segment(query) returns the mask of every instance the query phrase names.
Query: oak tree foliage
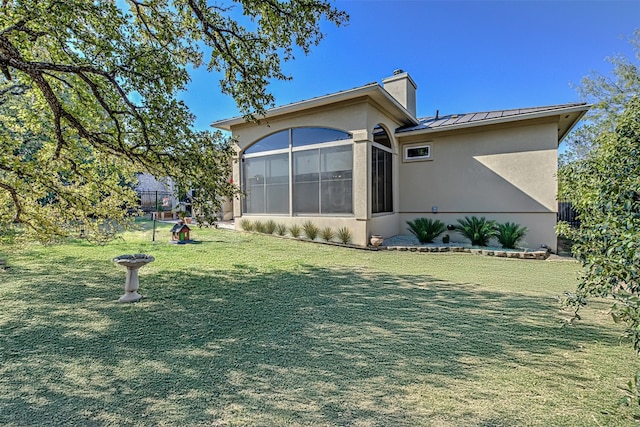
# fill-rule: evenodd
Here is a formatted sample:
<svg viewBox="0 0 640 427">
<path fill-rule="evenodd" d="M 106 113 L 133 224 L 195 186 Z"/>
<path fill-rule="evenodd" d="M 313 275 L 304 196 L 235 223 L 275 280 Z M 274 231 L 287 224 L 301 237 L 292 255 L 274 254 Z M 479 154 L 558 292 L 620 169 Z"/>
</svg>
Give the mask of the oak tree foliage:
<svg viewBox="0 0 640 427">
<path fill-rule="evenodd" d="M 562 198 L 571 202 L 581 222 L 578 229 L 571 228 L 567 223 L 558 223 L 558 233 L 574 241 L 573 253 L 583 266 L 582 276 L 576 293 L 568 293 L 565 303 L 573 307 L 575 316 L 579 319 L 578 310 L 587 303 L 589 297 L 604 297 L 612 300 L 611 313 L 615 321 L 623 324 L 636 352 L 640 354 L 640 63 L 640 28 L 631 40 L 636 52 L 635 61 L 619 56 L 608 58 L 613 67 L 611 76 L 593 73 L 583 79 L 580 91 L 585 98 L 594 104 L 587 125 L 574 134 L 567 153 L 561 161 L 558 176 Z M 625 395 L 621 402 L 640 404 L 640 372 L 624 388 Z"/>
<path fill-rule="evenodd" d="M 132 188 L 136 171 L 174 178 L 181 189 L 198 188 L 193 204 L 204 220 L 212 221 L 221 199 L 237 192 L 229 180 L 232 155 L 230 143 L 221 133 L 193 131 L 194 116 L 178 97 L 189 81 L 188 67 L 204 66 L 222 76 L 218 83 L 222 92 L 231 95 L 246 118 L 256 118 L 275 101 L 267 86 L 273 79 L 288 79 L 281 67 L 281 62 L 292 59 L 297 52 L 306 53 L 324 37 L 319 26 L 326 21 L 340 26 L 348 17 L 324 0 L 93 0 L 0 0 L 0 234 L 17 224 L 29 235 L 45 241 L 68 235 L 74 224 L 83 223 L 87 233 L 94 236 L 110 235 L 110 226 L 125 220 L 127 209 L 137 205 Z"/>
<path fill-rule="evenodd" d="M 634 49 L 635 57 L 631 58 L 618 54 L 606 58 L 606 62 L 611 66 L 610 73 L 605 74 L 597 71 L 593 71 L 583 78 L 580 85 L 575 87 L 583 100 L 592 105 L 584 120 L 584 124 L 572 132 L 565 141 L 565 151 L 560 157 L 560 164 L 563 165 L 574 160 L 580 160 L 590 155 L 598 141 L 597 137 L 600 133 L 613 130 L 618 119 L 629 101 L 640 93 L 640 29 L 636 29 L 629 40 Z"/>
<path fill-rule="evenodd" d="M 565 195 L 579 214 L 580 224 L 579 229 L 572 229 L 565 223 L 559 223 L 559 233 L 574 240 L 573 253 L 582 264 L 583 272 L 578 288 L 576 301 L 586 301 L 586 297 L 606 297 L 612 299 L 611 313 L 615 321 L 623 323 L 636 351 L 640 354 L 640 98 L 632 98 L 626 105 L 624 112 L 618 117 L 614 130 L 601 133 L 591 155 L 585 159 L 573 161 L 560 169 L 559 176 L 565 183 Z M 640 404 L 640 391 L 637 387 L 640 383 L 635 380 L 627 386 L 626 402 L 633 400 Z"/>
</svg>

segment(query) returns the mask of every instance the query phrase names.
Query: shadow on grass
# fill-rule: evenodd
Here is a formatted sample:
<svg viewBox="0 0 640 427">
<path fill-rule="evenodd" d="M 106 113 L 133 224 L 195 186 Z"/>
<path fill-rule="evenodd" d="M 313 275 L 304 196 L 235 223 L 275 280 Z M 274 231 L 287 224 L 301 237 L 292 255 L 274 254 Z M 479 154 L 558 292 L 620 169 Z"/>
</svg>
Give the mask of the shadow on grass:
<svg viewBox="0 0 640 427">
<path fill-rule="evenodd" d="M 0 323 L 3 340 L 0 355 L 0 424 L 169 425 L 429 425 L 432 420 L 412 391 L 421 386 L 453 392 L 454 383 L 476 380 L 478 368 L 490 366 L 525 366 L 544 369 L 547 354 L 574 349 L 582 342 L 618 343 L 618 336 L 585 324 L 578 329 L 560 328 L 553 315 L 558 310 L 553 300 L 483 290 L 468 284 L 447 283 L 426 275 L 404 277 L 380 274 L 364 269 L 357 271 L 300 266 L 297 272 L 262 273 L 251 266 L 238 264 L 225 271 L 144 274 L 141 270 L 141 292 L 149 297 L 137 304 L 117 304 L 124 279 L 124 271 L 84 265 L 80 260 L 68 259 L 66 270 L 44 276 L 35 269 L 21 272 L 24 281 L 34 283 L 11 294 L 7 306 L 11 316 Z M 509 420 L 484 420 L 486 425 L 509 425 Z"/>
</svg>

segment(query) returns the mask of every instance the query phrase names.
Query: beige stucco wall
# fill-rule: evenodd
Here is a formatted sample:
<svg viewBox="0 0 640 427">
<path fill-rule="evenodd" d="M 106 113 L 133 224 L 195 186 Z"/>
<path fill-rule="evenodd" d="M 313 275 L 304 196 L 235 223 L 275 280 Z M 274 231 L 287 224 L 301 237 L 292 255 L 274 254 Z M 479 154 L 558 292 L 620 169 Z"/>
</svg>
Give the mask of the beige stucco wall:
<svg viewBox="0 0 640 427">
<path fill-rule="evenodd" d="M 544 244 L 552 250 L 556 252 L 556 236 L 554 230 L 556 222 L 556 213 L 495 213 L 473 212 L 474 213 L 457 214 L 453 213 L 441 214 L 423 213 L 425 214 L 399 214 L 400 225 L 401 231 L 397 234 L 402 234 L 409 235 L 410 233 L 407 228 L 406 221 L 413 220 L 418 217 L 423 217 L 440 220 L 446 224 L 458 224 L 456 219 L 462 219 L 466 216 L 471 216 L 475 215 L 479 218 L 483 216 L 488 219 L 495 220 L 500 223 L 509 222 L 514 222 L 527 227 L 528 231 L 526 235 L 518 246 L 534 249 L 538 248 Z M 452 243 L 464 243 L 469 244 L 469 241 L 455 231 L 445 231 L 435 242 L 441 242 L 442 237 L 447 233 L 450 237 Z M 491 239 L 490 245 L 499 247 L 501 245 L 495 239 Z"/>
<path fill-rule="evenodd" d="M 401 161 L 399 165 L 400 197 L 399 209 L 401 234 L 407 234 L 406 221 L 422 216 L 437 218 L 446 223 L 456 223 L 456 219 L 466 216 L 483 216 L 503 222 L 516 222 L 530 229 L 525 239 L 528 247 L 538 247 L 543 243 L 555 250 L 556 242 L 554 231 L 557 207 L 557 123 L 542 121 L 523 126 L 496 127 L 473 133 L 468 131 L 455 134 L 435 134 L 427 136 L 404 138 L 400 145 L 411 143 L 431 143 L 431 160 L 411 162 Z M 435 206 L 438 214 L 432 213 Z"/>
<path fill-rule="evenodd" d="M 270 119 L 257 124 L 249 123 L 234 126 L 232 130 L 238 141 L 237 150 L 239 154 L 254 142 L 268 135 L 288 128 L 313 126 L 339 129 L 353 134 L 354 152 L 353 178 L 354 212 L 352 216 L 336 217 L 313 216 L 309 217 L 246 215 L 248 219 L 263 221 L 271 219 L 289 226 L 311 220 L 319 227 L 331 226 L 335 229 L 344 226 L 351 228 L 354 244 L 366 245 L 372 233 L 389 237 L 399 234 L 407 234 L 406 221 L 422 216 L 438 218 L 447 223 L 455 223 L 456 219 L 471 215 L 482 216 L 502 222 L 517 222 L 530 230 L 524 240 L 529 248 L 545 244 L 555 250 L 556 242 L 554 227 L 556 221 L 557 123 L 553 118 L 522 123 L 479 127 L 453 132 L 443 132 L 425 135 L 394 135 L 394 130 L 401 125 L 390 118 L 382 107 L 370 99 L 363 97 L 338 105 L 333 105 Z M 377 124 L 382 124 L 391 136 L 394 155 L 394 213 L 371 215 L 371 193 L 370 167 L 372 131 Z M 403 162 L 403 148 L 406 144 L 431 143 L 432 156 L 430 161 Z M 237 228 L 241 217 L 241 200 L 235 199 L 233 208 Z M 241 183 L 241 163 L 234 164 L 234 182 Z M 453 240 L 462 240 L 462 237 L 452 235 Z M 437 207 L 438 213 L 432 214 L 432 207 Z"/>
<path fill-rule="evenodd" d="M 274 215 L 270 216 L 266 215 L 247 215 L 242 218 L 236 218 L 234 225 L 236 229 L 241 230 L 241 225 L 242 219 L 247 219 L 253 222 L 258 221 L 264 222 L 272 220 L 279 224 L 284 224 L 289 227 L 295 224 L 302 226 L 305 222 L 310 221 L 320 229 L 327 227 L 331 227 L 335 231 L 343 227 L 348 227 L 352 233 L 352 238 L 351 243 L 360 246 L 367 246 L 366 237 L 367 225 L 366 221 L 361 221 L 351 217 L 307 216 L 296 216 Z M 300 237 L 304 238 L 304 231 Z M 319 235 L 317 240 L 320 240 Z"/>
<path fill-rule="evenodd" d="M 319 227 L 331 226 L 335 229 L 345 226 L 351 227 L 354 244 L 366 246 L 371 233 L 388 235 L 398 229 L 396 216 L 392 215 L 387 218 L 377 218 L 371 224 L 371 209 L 370 205 L 371 195 L 370 175 L 371 143 L 374 127 L 381 123 L 387 130 L 393 140 L 393 131 L 402 124 L 389 118 L 385 113 L 384 108 L 368 98 L 360 98 L 341 105 L 334 105 L 330 108 L 321 108 L 308 111 L 304 114 L 297 114 L 269 119 L 258 124 L 248 123 L 232 127 L 233 134 L 237 141 L 237 151 L 240 156 L 245 149 L 255 142 L 268 135 L 285 129 L 299 127 L 326 127 L 342 130 L 353 134 L 354 163 L 353 168 L 353 216 L 335 217 L 314 216 L 310 217 L 294 216 L 280 216 L 244 215 L 249 219 L 262 221 L 270 219 L 289 225 L 294 223 L 301 224 L 310 219 Z M 240 199 L 235 199 L 233 208 L 236 226 L 239 227 L 242 203 Z M 233 181 L 241 184 L 241 162 L 234 162 Z M 397 189 L 394 188 L 395 207 L 398 203 Z"/>
</svg>

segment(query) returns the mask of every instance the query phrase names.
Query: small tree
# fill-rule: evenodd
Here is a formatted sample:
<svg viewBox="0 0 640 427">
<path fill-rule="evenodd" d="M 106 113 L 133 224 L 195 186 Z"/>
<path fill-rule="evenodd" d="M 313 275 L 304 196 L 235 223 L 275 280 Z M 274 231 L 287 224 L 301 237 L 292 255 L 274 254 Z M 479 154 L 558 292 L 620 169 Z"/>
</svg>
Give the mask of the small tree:
<svg viewBox="0 0 640 427">
<path fill-rule="evenodd" d="M 623 323 L 636 351 L 640 353 L 640 99 L 634 98 L 628 104 L 623 114 L 618 120 L 614 131 L 605 132 L 600 135 L 593 153 L 588 158 L 570 163 L 561 170 L 561 178 L 565 183 L 565 195 L 572 203 L 579 215 L 580 225 L 579 229 L 571 229 L 565 222 L 558 225 L 558 232 L 574 241 L 573 251 L 584 267 L 584 273 L 578 287 L 578 294 L 584 296 L 613 297 L 612 314 L 614 321 Z M 634 400 L 640 405 L 640 395 L 637 381 L 631 381 L 628 387 L 628 401 Z"/>
</svg>

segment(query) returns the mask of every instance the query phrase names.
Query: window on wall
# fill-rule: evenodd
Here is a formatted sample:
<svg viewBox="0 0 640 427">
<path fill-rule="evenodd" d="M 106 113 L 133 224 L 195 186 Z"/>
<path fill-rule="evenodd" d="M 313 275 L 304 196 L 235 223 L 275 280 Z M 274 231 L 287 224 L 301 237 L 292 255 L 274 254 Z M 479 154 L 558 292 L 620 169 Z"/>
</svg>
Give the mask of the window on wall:
<svg viewBox="0 0 640 427">
<path fill-rule="evenodd" d="M 431 160 L 431 144 L 421 144 L 417 145 L 409 145 L 404 147 L 404 161 L 410 161 Z"/>
<path fill-rule="evenodd" d="M 380 125 L 373 129 L 374 141 L 372 145 L 372 162 L 371 166 L 372 188 L 372 213 L 378 213 L 393 212 L 392 152 L 391 147 L 391 141 L 388 134 Z"/>
<path fill-rule="evenodd" d="M 255 214 L 332 215 L 353 213 L 352 179 L 353 161 L 352 134 L 337 130 L 324 128 L 294 128 L 273 134 L 260 140 L 247 149 L 243 157 L 243 186 L 246 196 L 244 200 L 244 213 Z M 289 176 L 289 170 L 293 172 L 292 180 Z M 294 200 L 290 208 L 289 200 Z"/>
<path fill-rule="evenodd" d="M 352 199 L 352 176 L 353 154 L 352 145 L 340 146 L 298 151 L 293 152 L 294 178 L 293 208 L 295 214 L 349 214 L 353 212 Z"/>
<path fill-rule="evenodd" d="M 284 214 L 289 213 L 289 175 L 288 154 L 278 154 L 253 158 L 244 159 L 245 179 L 245 191 L 247 196 L 244 200 L 244 212 L 251 213 Z"/>
</svg>

